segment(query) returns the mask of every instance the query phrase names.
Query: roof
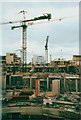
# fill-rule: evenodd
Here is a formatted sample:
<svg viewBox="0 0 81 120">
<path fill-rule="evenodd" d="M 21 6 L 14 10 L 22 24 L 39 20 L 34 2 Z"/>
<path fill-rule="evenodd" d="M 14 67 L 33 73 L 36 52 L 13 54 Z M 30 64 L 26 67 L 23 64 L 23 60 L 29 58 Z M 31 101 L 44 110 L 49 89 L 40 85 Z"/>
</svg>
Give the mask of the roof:
<svg viewBox="0 0 81 120">
<path fill-rule="evenodd" d="M 81 59 L 81 55 L 73 55 L 73 57 L 80 57 Z"/>
</svg>

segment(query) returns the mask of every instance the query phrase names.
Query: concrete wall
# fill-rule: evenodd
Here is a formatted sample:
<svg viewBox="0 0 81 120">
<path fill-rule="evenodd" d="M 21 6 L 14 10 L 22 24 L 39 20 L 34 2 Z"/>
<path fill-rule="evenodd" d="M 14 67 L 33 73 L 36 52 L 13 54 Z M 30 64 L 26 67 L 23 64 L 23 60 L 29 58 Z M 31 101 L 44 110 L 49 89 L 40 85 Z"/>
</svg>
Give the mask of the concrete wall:
<svg viewBox="0 0 81 120">
<path fill-rule="evenodd" d="M 6 63 L 9 64 L 13 63 L 14 61 L 14 54 L 8 53 L 6 53 Z"/>
<path fill-rule="evenodd" d="M 52 83 L 52 91 L 54 95 L 57 94 L 57 95 L 60 94 L 60 80 L 53 80 Z"/>
</svg>

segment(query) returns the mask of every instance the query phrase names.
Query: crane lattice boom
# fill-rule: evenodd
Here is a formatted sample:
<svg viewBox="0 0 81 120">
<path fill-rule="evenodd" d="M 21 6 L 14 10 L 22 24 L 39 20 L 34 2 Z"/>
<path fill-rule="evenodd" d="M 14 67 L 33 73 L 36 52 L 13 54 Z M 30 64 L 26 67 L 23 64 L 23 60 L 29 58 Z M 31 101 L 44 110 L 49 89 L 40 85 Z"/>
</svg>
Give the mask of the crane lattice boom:
<svg viewBox="0 0 81 120">
<path fill-rule="evenodd" d="M 26 50 L 27 48 L 26 41 L 27 43 L 26 38 L 26 31 L 27 27 L 26 22 L 33 21 L 41 20 L 46 19 L 50 20 L 51 18 L 51 14 L 47 14 L 39 17 L 35 17 L 34 19 L 23 20 L 24 21 L 22 21 L 20 26 L 15 26 L 11 27 L 12 30 L 16 28 L 20 28 L 21 26 L 22 30 L 22 67 L 25 68 L 27 59 L 26 58 Z M 23 13 L 23 15 L 24 19 L 25 19 L 25 11 L 24 10 L 19 13 Z M 11 23 L 13 22 L 8 22 Z"/>
</svg>

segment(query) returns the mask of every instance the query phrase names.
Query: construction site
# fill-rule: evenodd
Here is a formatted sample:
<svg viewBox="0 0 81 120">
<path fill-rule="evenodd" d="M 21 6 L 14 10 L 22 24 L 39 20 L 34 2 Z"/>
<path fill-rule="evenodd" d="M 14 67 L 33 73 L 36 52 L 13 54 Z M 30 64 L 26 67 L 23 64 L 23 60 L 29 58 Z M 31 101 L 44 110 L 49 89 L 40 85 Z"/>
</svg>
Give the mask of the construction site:
<svg viewBox="0 0 81 120">
<path fill-rule="evenodd" d="M 31 120 L 35 119 L 37 120 L 41 119 L 41 120 L 45 119 L 48 120 L 52 119 L 57 120 L 59 119 L 64 120 L 80 120 L 81 118 L 81 88 L 80 69 L 81 55 L 73 55 L 73 58 L 69 60 L 66 60 L 62 57 L 58 58 L 55 60 L 51 59 L 51 53 L 49 56 L 49 46 L 48 46 L 50 35 L 46 35 L 45 43 L 44 48 L 44 56 L 33 56 L 30 62 L 28 64 L 27 61 L 27 28 L 29 24 L 30 26 L 34 24 L 33 22 L 35 21 L 48 20 L 50 23 L 52 16 L 49 12 L 43 15 L 38 17 L 34 17 L 33 19 L 26 19 L 25 16 L 25 11 L 23 10 L 19 12 L 23 14 L 23 20 L 17 21 L 11 21 L 2 23 L 1 25 L 10 24 L 21 23 L 21 25 L 19 26 L 12 26 L 11 29 L 14 30 L 17 28 L 21 28 L 22 30 L 22 47 L 15 51 L 19 51 L 21 55 L 19 57 L 15 52 L 11 53 L 11 52 L 6 53 L 6 55 L 2 56 L 0 56 L 0 66 L 2 73 L 0 76 L 0 78 L 2 82 L 2 88 L 1 93 L 2 95 L 0 99 L 1 99 L 2 105 L 2 120 L 17 120 L 15 119 L 24 120 Z M 63 20 L 61 18 L 57 20 L 59 21 Z M 49 57 L 50 55 L 50 59 L 49 61 Z"/>
</svg>

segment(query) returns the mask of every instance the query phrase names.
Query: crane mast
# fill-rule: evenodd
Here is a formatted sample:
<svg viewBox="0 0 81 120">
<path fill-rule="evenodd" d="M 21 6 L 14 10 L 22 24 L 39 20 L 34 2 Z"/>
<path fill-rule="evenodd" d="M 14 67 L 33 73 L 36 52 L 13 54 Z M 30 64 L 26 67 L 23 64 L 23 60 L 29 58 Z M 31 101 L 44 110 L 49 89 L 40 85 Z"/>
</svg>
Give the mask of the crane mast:
<svg viewBox="0 0 81 120">
<path fill-rule="evenodd" d="M 26 37 L 26 32 L 27 26 L 25 22 L 22 22 L 22 66 L 25 67 L 26 65 L 26 59 L 27 61 L 26 55 L 26 50 L 27 52 L 26 48 L 27 50 Z M 20 11 L 20 13 L 23 13 L 23 17 L 25 21 L 25 15 L 26 11 L 22 10 L 24 11 Z"/>
<path fill-rule="evenodd" d="M 23 27 L 22 28 L 22 55 L 21 59 L 22 57 L 21 63 L 23 68 L 27 67 L 26 66 L 26 59 L 27 61 L 26 54 L 26 50 L 27 52 L 26 48 L 27 50 L 26 37 L 26 31 L 27 27 L 26 22 L 25 23 L 24 20 L 20 26 L 14 26 L 13 25 L 12 30 L 15 28 Z M 25 15 L 26 11 L 22 10 L 24 11 L 20 11 L 19 13 L 23 13 L 23 17 L 25 21 Z"/>
<path fill-rule="evenodd" d="M 27 25 L 26 27 L 25 22 L 22 28 L 22 62 L 23 68 L 26 64 L 26 59 L 27 61 L 26 54 L 26 48 L 27 50 L 26 41 L 26 33 Z"/>
<path fill-rule="evenodd" d="M 46 39 L 45 50 L 45 62 L 47 65 L 48 61 L 48 41 L 49 37 L 48 35 Z"/>
</svg>

